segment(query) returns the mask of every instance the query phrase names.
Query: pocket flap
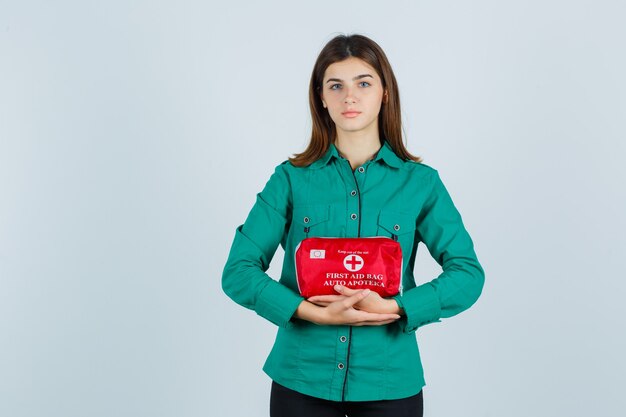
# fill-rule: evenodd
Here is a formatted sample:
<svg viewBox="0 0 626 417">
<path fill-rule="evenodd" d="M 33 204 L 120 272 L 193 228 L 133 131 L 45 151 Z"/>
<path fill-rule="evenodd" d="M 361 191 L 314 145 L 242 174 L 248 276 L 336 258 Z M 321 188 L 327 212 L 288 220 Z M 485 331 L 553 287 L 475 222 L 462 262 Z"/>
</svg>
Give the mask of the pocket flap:
<svg viewBox="0 0 626 417">
<path fill-rule="evenodd" d="M 304 206 L 294 207 L 293 212 L 293 221 L 298 224 L 304 226 L 312 226 L 328 220 L 329 218 L 330 205 L 308 205 Z"/>
<path fill-rule="evenodd" d="M 386 209 L 380 211 L 378 221 L 379 225 L 390 233 L 397 235 L 414 231 L 416 228 L 416 217 L 410 214 Z"/>
</svg>

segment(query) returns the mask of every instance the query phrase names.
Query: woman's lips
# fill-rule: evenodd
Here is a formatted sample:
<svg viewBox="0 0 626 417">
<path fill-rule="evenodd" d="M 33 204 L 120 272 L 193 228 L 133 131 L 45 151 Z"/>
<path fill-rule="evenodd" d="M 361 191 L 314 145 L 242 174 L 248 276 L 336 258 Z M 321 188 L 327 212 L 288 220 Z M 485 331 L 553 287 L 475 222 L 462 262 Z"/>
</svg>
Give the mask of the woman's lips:
<svg viewBox="0 0 626 417">
<path fill-rule="evenodd" d="M 343 112 L 342 114 L 344 117 L 351 118 L 357 117 L 360 113 L 361 112 L 353 111 L 349 111 L 347 112 Z"/>
</svg>

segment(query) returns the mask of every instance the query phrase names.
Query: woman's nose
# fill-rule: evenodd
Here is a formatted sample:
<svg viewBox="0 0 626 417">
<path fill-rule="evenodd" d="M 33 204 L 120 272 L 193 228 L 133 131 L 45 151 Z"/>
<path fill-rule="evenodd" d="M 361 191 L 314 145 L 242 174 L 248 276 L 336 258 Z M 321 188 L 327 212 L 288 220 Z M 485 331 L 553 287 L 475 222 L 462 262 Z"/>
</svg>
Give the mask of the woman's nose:
<svg viewBox="0 0 626 417">
<path fill-rule="evenodd" d="M 344 101 L 346 103 L 354 103 L 357 99 L 355 92 L 355 89 L 348 87 L 347 86 L 344 90 L 346 94 Z"/>
</svg>

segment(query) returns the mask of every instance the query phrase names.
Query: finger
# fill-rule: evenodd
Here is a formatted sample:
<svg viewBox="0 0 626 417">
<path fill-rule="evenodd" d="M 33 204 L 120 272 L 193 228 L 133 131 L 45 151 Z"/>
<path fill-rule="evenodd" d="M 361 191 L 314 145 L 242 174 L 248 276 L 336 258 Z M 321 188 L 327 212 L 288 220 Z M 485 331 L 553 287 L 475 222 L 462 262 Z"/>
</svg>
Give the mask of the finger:
<svg viewBox="0 0 626 417">
<path fill-rule="evenodd" d="M 360 291 L 361 290 L 353 289 L 349 288 L 339 284 L 338 284 L 334 286 L 335 291 L 348 296 L 352 295 Z"/>
<path fill-rule="evenodd" d="M 361 310 L 357 310 L 358 312 L 357 318 L 361 321 L 369 321 L 373 322 L 391 320 L 396 320 L 400 318 L 400 315 L 393 313 L 374 313 Z"/>
<path fill-rule="evenodd" d="M 308 298 L 308 301 L 315 302 L 319 301 L 324 302 L 332 302 L 340 300 L 344 298 L 345 298 L 345 296 L 339 295 L 323 295 L 321 296 L 313 296 Z"/>
<path fill-rule="evenodd" d="M 326 302 L 316 301 L 312 301 L 312 303 L 318 306 L 326 307 L 332 303 Z"/>
<path fill-rule="evenodd" d="M 375 326 L 384 325 L 392 323 L 396 321 L 396 319 L 392 320 L 378 321 L 368 321 L 355 324 L 352 325 L 356 326 Z"/>
<path fill-rule="evenodd" d="M 370 293 L 370 289 L 364 289 L 366 290 L 361 290 L 359 291 L 355 294 L 347 298 L 343 301 L 345 308 L 349 308 L 363 299 Z"/>
<path fill-rule="evenodd" d="M 353 324 L 353 325 L 358 326 L 373 326 L 389 324 L 394 322 L 397 320 L 385 320 L 383 321 L 364 321 Z"/>
</svg>

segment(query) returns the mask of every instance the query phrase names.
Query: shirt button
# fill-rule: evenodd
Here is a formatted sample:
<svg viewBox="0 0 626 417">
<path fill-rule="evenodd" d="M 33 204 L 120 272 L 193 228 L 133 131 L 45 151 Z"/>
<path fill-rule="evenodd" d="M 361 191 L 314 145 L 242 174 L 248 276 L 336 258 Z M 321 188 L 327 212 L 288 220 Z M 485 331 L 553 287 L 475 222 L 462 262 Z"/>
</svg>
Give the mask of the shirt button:
<svg viewBox="0 0 626 417">
<path fill-rule="evenodd" d="M 340 339 L 341 342 L 346 342 L 347 338 L 345 336 L 341 336 Z"/>
<path fill-rule="evenodd" d="M 344 364 L 343 363 L 339 363 L 338 366 L 339 369 L 343 369 L 344 368 Z"/>
<path fill-rule="evenodd" d="M 357 192 L 356 190 L 352 190 L 350 194 L 352 195 L 350 196 L 354 196 L 358 193 Z"/>
<path fill-rule="evenodd" d="M 361 166 L 361 167 L 358 168 L 358 170 L 361 174 L 362 173 L 365 171 L 365 168 Z"/>
<path fill-rule="evenodd" d="M 309 218 L 305 216 L 303 219 L 304 223 L 308 223 L 309 222 Z"/>
<path fill-rule="evenodd" d="M 355 220 L 357 218 L 357 214 L 353 213 L 352 215 L 351 213 L 351 219 Z"/>
<path fill-rule="evenodd" d="M 397 224 L 394 225 L 394 230 L 398 231 L 400 228 L 401 227 Z"/>
</svg>

